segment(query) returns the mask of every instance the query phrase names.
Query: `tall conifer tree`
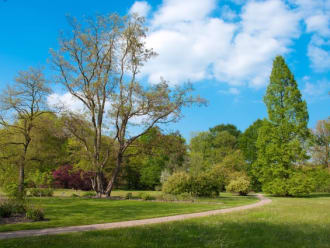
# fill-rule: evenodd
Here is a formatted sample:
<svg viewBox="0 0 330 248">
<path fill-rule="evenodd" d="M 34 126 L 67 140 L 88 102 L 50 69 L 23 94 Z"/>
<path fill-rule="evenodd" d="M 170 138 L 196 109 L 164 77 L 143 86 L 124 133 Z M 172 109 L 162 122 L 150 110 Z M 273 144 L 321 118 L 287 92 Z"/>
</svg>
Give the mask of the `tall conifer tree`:
<svg viewBox="0 0 330 248">
<path fill-rule="evenodd" d="M 285 62 L 284 57 L 277 56 L 274 61 L 269 84 L 264 99 L 268 112 L 268 121 L 265 121 L 259 132 L 258 140 L 256 145 L 258 150 L 257 156 L 257 160 L 254 164 L 254 169 L 259 179 L 263 184 L 265 189 L 269 189 L 268 184 L 275 180 L 279 183 L 283 183 L 283 188 L 285 188 L 286 180 L 290 178 L 294 170 L 294 165 L 298 162 L 306 159 L 306 153 L 303 144 L 308 135 L 308 131 L 307 124 L 309 119 L 306 102 L 303 100 L 293 75 Z"/>
</svg>

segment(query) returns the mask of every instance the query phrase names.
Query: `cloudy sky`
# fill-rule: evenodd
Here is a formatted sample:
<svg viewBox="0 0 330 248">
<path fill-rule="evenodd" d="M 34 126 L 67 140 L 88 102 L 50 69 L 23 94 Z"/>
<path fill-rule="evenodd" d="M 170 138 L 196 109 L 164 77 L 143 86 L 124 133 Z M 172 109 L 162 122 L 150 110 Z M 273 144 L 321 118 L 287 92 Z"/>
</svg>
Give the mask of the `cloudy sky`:
<svg viewBox="0 0 330 248">
<path fill-rule="evenodd" d="M 146 43 L 156 51 L 159 55 L 147 63 L 141 73 L 140 78 L 143 82 L 153 84 L 163 77 L 173 85 L 181 84 L 188 81 L 193 83 L 197 93 L 209 101 L 208 107 L 186 109 L 184 118 L 178 123 L 167 126 L 169 130 L 179 130 L 188 140 L 192 132 L 201 131 L 221 123 L 233 123 L 243 130 L 258 118 L 263 118 L 267 116 L 262 99 L 266 89 L 273 59 L 277 55 L 283 55 L 296 78 L 303 95 L 307 102 L 310 115 L 310 127 L 314 127 L 317 120 L 327 118 L 330 114 L 330 36 L 330 0 L 266 0 L 262 1 L 228 0 L 172 0 L 134 1 L 79 0 L 39 1 L 8 0 L 0 2 L 0 22 L 2 33 L 0 37 L 0 90 L 5 84 L 10 83 L 18 70 L 25 69 L 29 66 L 44 65 L 48 74 L 52 74 L 47 61 L 49 57 L 49 48 L 58 48 L 57 39 L 59 31 L 69 29 L 64 15 L 70 14 L 79 18 L 84 16 L 114 12 L 123 15 L 134 12 L 145 17 L 149 31 Z M 63 101 L 76 108 L 80 107 L 67 93 L 54 86 L 54 95 L 50 96 L 49 102 Z"/>
</svg>

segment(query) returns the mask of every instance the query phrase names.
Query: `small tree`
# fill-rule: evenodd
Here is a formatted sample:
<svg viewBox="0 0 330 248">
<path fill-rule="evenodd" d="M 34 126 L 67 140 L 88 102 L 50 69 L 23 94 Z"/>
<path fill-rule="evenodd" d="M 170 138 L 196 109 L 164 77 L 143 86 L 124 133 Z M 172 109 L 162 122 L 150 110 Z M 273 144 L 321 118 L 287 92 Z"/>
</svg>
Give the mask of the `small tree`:
<svg viewBox="0 0 330 248">
<path fill-rule="evenodd" d="M 50 89 L 47 87 L 47 83 L 41 70 L 39 69 L 30 68 L 28 71 L 20 71 L 13 84 L 5 89 L 0 97 L 0 124 L 5 130 L 10 140 L 4 140 L 0 147 L 11 146 L 16 146 L 18 156 L 17 161 L 19 169 L 19 177 L 18 188 L 20 197 L 23 197 L 24 188 L 25 168 L 29 146 L 32 141 L 32 132 L 37 126 L 35 125 L 39 117 L 43 114 L 47 112 L 47 107 L 45 99 L 46 95 L 50 93 Z"/>
</svg>

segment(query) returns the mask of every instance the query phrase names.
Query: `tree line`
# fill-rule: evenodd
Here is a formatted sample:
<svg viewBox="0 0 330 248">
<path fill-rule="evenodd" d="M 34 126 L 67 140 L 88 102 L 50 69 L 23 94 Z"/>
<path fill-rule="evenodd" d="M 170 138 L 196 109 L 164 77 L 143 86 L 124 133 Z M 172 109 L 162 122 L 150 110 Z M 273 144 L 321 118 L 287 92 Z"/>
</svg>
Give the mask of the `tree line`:
<svg viewBox="0 0 330 248">
<path fill-rule="evenodd" d="M 275 57 L 264 101 L 268 111 L 268 118 L 257 120 L 242 133 L 233 124 L 221 124 L 195 135 L 188 146 L 179 132 L 165 133 L 159 125 L 178 121 L 182 116 L 182 108 L 195 104 L 204 105 L 205 99 L 192 94 L 193 89 L 190 84 L 172 87 L 163 79 L 156 85 L 144 85 L 138 77 L 144 63 L 157 54 L 145 45 L 144 41 L 147 34 L 143 18 L 132 16 L 105 15 L 80 21 L 73 18 L 69 19 L 71 32 L 60 36 L 58 50 L 51 50 L 51 63 L 55 73 L 55 78 L 47 79 L 41 69 L 31 68 L 18 74 L 13 83 L 3 90 L 0 99 L 0 181 L 2 188 L 16 190 L 17 196 L 23 196 L 27 187 L 40 187 L 54 180 L 53 185 L 76 188 L 93 189 L 99 197 L 103 195 L 109 197 L 114 187 L 133 189 L 161 189 L 169 193 L 187 193 L 197 195 L 215 195 L 224 190 L 245 194 L 252 190 L 287 196 L 305 194 L 315 190 L 330 190 L 329 170 L 329 120 L 321 120 L 313 132 L 306 127 L 309 119 L 306 103 L 303 99 L 293 75 L 281 56 Z M 47 99 L 55 82 L 59 84 L 77 101 L 83 106 L 83 111 L 73 111 L 60 105 L 55 108 L 48 106 Z"/>
</svg>

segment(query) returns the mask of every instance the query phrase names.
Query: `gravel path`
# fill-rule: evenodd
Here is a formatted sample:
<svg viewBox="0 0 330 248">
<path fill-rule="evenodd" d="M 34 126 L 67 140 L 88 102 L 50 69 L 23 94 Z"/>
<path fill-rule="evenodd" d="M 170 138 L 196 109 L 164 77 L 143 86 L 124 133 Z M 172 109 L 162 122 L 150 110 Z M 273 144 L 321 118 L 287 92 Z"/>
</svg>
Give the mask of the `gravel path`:
<svg viewBox="0 0 330 248">
<path fill-rule="evenodd" d="M 256 194 L 260 201 L 256 203 L 243 206 L 236 207 L 224 209 L 214 210 L 197 213 L 184 214 L 165 217 L 153 218 L 147 219 L 126 221 L 109 223 L 78 226 L 63 227 L 42 229 L 38 230 L 27 230 L 8 232 L 0 232 L 0 239 L 5 239 L 27 237 L 33 236 L 50 235 L 67 233 L 78 232 L 119 228 L 138 226 L 150 224 L 162 223 L 174 221 L 178 221 L 192 218 L 209 216 L 218 214 L 229 213 L 237 211 L 250 209 L 262 206 L 271 202 L 271 200 L 267 198 L 260 194 Z"/>
</svg>

